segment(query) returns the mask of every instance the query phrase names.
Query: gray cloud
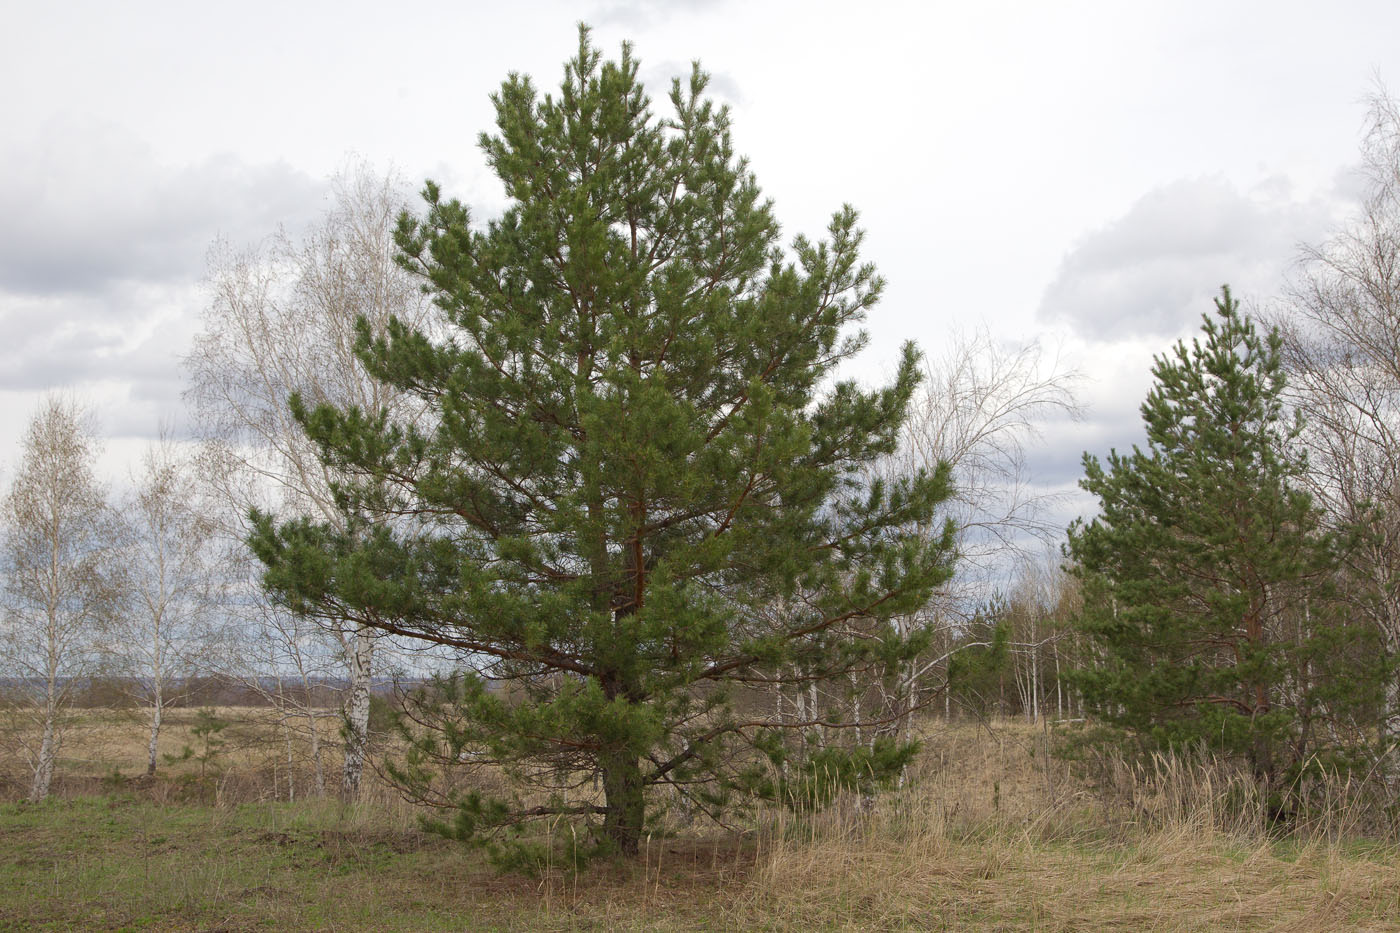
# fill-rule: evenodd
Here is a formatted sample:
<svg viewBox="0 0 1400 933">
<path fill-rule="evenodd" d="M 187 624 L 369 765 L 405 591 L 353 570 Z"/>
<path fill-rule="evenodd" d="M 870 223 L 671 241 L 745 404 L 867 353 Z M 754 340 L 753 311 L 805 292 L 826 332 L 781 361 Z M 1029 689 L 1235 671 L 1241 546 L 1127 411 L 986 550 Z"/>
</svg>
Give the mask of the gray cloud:
<svg viewBox="0 0 1400 933">
<path fill-rule="evenodd" d="M 93 301 L 65 303 L 53 300 L 28 300 L 12 295 L 0 296 L 0 390 L 41 389 L 56 385 L 72 384 L 91 377 L 99 371 L 101 357 L 119 348 L 121 341 L 117 333 L 93 325 L 103 316 L 104 309 Z"/>
<path fill-rule="evenodd" d="M 258 241 L 284 225 L 294 233 L 323 209 L 326 184 L 279 163 L 251 164 L 223 155 L 182 166 L 163 166 L 144 143 L 121 129 L 91 122 L 55 122 L 28 143 L 0 144 L 0 348 L 0 393 L 36 393 L 58 386 L 87 387 L 107 399 L 104 426 L 111 436 L 154 437 L 161 419 L 176 416 L 184 378 L 178 360 L 187 350 L 204 298 L 199 286 L 209 245 L 220 235 L 236 243 Z"/>
<path fill-rule="evenodd" d="M 1028 463 L 1029 479 L 1035 494 L 1053 496 L 1044 506 L 1042 517 L 1050 527 L 1065 529 L 1075 518 L 1092 516 L 1097 513 L 1098 503 L 1095 497 L 1079 488 L 1078 482 L 1084 476 L 1083 457 L 1086 452 L 1104 462 L 1112 448 L 1126 454 L 1134 443 L 1143 444 L 1143 433 L 1137 406 L 1142 402 L 1140 398 L 1108 409 L 1091 411 L 1085 421 L 1048 424 L 1043 445 L 1030 452 Z"/>
<path fill-rule="evenodd" d="M 1042 442 L 1028 457 L 1030 479 L 1039 487 L 1068 494 L 1052 511 L 1061 526 L 1079 515 L 1091 515 L 1097 510 L 1094 498 L 1076 488 L 1083 473 L 1082 458 L 1086 452 L 1104 461 L 1112 449 L 1127 454 L 1134 444 L 1145 444 L 1140 408 L 1151 385 L 1152 357 L 1169 350 L 1172 340 L 1147 336 L 1110 342 L 1079 339 L 1066 348 L 1066 358 L 1082 371 L 1095 374 L 1081 384 L 1079 398 L 1085 409 L 1083 420 L 1058 419 L 1042 426 Z"/>
<path fill-rule="evenodd" d="M 1192 329 L 1223 284 L 1230 284 L 1239 298 L 1262 300 L 1276 294 L 1284 273 L 1296 256 L 1299 243 L 1317 241 L 1334 219 L 1339 196 L 1296 200 L 1286 179 L 1272 179 L 1245 194 L 1222 178 L 1209 177 L 1176 181 L 1147 193 L 1120 218 L 1083 239 L 1064 259 L 1056 277 L 1043 296 L 1038 315 L 1043 322 L 1066 324 L 1086 340 L 1111 341 L 1137 336 L 1174 338 Z"/>
<path fill-rule="evenodd" d="M 1089 399 L 1089 410 L 1083 420 L 1056 419 L 1044 424 L 1041 443 L 1028 453 L 1028 479 L 1037 490 L 1062 496 L 1062 500 L 1049 507 L 1047 516 L 1057 527 L 1064 527 L 1072 518 L 1093 513 L 1096 504 L 1092 497 L 1078 489 L 1077 483 L 1083 476 L 1083 457 L 1086 452 L 1104 461 L 1112 449 L 1127 453 L 1135 443 L 1142 444 L 1144 440 L 1139 408 L 1147 389 L 1139 389 L 1138 381 L 1145 386 L 1148 379 L 1138 380 L 1115 380 L 1121 397 L 1113 405 L 1096 404 L 1097 392 Z"/>
<path fill-rule="evenodd" d="M 1082 458 L 1085 451 L 1100 456 L 1106 454 L 1111 446 L 1121 443 L 1122 436 L 1132 430 L 1132 424 L 1123 424 L 1121 419 L 1103 420 L 1093 417 L 1077 423 L 1064 420 L 1047 424 L 1044 443 L 1034 454 L 1034 481 L 1039 485 L 1056 487 L 1073 486 L 1083 474 Z"/>
<path fill-rule="evenodd" d="M 1248 306 L 1265 305 L 1277 296 L 1301 243 L 1319 241 L 1340 215 L 1354 205 L 1358 191 L 1353 173 L 1342 172 L 1325 195 L 1299 198 L 1287 178 L 1273 177 L 1245 192 L 1218 176 L 1179 180 L 1147 192 L 1121 217 L 1082 239 L 1064 258 L 1056 276 L 1045 292 L 1038 313 L 1041 323 L 1066 326 L 1072 335 L 1074 365 L 1095 377 L 1084 386 L 1085 420 L 1047 427 L 1044 446 L 1033 455 L 1034 481 L 1047 487 L 1072 491 L 1082 472 L 1081 456 L 1087 451 L 1103 461 L 1113 448 L 1123 453 L 1145 442 L 1139 409 L 1151 384 L 1152 356 L 1168 352 L 1177 339 L 1193 337 L 1224 283 Z M 1074 491 L 1065 502 L 1064 517 L 1094 513 L 1096 502 L 1086 494 Z"/>
<path fill-rule="evenodd" d="M 202 300 L 199 288 L 191 284 L 131 283 L 116 283 L 97 295 L 20 295 L 0 292 L 0 391 L 43 391 L 55 386 L 111 381 L 127 385 L 139 397 L 164 399 L 167 405 L 178 403 L 180 379 L 179 356 L 187 350 L 192 328 L 198 325 L 197 311 Z"/>
<path fill-rule="evenodd" d="M 19 294 L 97 294 L 116 282 L 189 280 L 199 276 L 210 241 L 220 233 L 238 242 L 267 236 L 280 222 L 296 226 L 319 209 L 325 185 L 282 163 L 251 165 L 225 155 L 178 167 L 162 166 L 145 144 L 120 128 L 84 121 L 68 121 L 49 124 L 38 138 L 0 149 L 0 289 Z"/>
</svg>

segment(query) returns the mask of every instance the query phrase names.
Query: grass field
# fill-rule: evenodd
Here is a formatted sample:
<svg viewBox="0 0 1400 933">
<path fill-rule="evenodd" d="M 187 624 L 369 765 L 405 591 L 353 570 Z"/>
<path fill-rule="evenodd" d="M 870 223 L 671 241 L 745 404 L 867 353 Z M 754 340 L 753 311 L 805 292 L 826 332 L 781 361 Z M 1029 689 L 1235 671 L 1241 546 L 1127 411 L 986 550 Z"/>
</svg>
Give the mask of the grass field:
<svg viewBox="0 0 1400 933">
<path fill-rule="evenodd" d="M 577 874 L 558 865 L 533 878 L 498 875 L 475 853 L 417 830 L 411 810 L 377 789 L 371 803 L 349 807 L 325 800 L 236 799 L 229 782 L 219 804 L 186 800 L 178 776 L 115 786 L 98 795 L 74 778 L 65 794 L 40 805 L 0 804 L 0 930 L 724 930 L 1400 930 L 1400 850 L 1394 843 L 1361 837 L 1340 823 L 1302 838 L 1271 839 L 1219 808 L 1223 788 L 1206 775 L 1166 773 L 1124 807 L 1076 783 L 1062 764 L 1044 755 L 1044 735 L 1024 726 L 931 725 L 926 749 L 911 785 L 866 811 L 853 802 L 803 820 L 772 810 L 747 833 L 705 831 L 647 839 L 640 860 L 596 862 Z M 68 746 L 92 756 L 99 734 L 120 753 L 112 722 Z M 123 765 L 86 757 L 93 782 L 112 768 L 136 770 L 139 754 Z M 254 767 L 230 752 L 227 769 Z M 261 785 L 246 778 L 243 792 Z"/>
</svg>

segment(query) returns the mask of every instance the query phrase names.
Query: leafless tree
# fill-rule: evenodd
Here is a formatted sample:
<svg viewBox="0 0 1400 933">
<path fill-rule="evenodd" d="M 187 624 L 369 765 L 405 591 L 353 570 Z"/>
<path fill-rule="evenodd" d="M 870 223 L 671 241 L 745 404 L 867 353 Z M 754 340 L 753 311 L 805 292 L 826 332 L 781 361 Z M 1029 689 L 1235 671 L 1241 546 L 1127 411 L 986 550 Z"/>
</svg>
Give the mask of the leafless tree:
<svg viewBox="0 0 1400 933">
<path fill-rule="evenodd" d="M 383 332 L 392 317 L 421 330 L 429 306 L 417 283 L 397 265 L 393 229 L 408 197 L 395 177 L 378 177 L 360 165 L 333 181 L 334 204 L 318 225 L 297 242 L 282 232 L 260 247 L 240 252 L 219 243 L 211 258 L 212 300 L 205 314 L 204 329 L 187 361 L 191 382 L 187 394 L 205 438 L 205 471 L 237 519 L 231 532 L 241 540 L 247 530 L 239 525 L 252 506 L 284 514 L 310 515 L 345 530 L 349 519 L 336 505 L 333 474 L 321 461 L 288 407 L 288 396 L 297 391 L 311 406 L 321 402 L 399 417 L 414 417 L 406 396 L 367 375 L 355 352 L 357 320 L 364 319 L 373 333 Z M 342 791 L 350 797 L 357 795 L 364 762 L 375 640 L 372 630 L 345 619 L 321 619 L 338 640 L 349 675 Z"/>
<path fill-rule="evenodd" d="M 1050 518 L 1049 511 L 1058 498 L 1055 492 L 1037 488 L 1027 470 L 1027 454 L 1053 419 L 1078 419 L 1082 414 L 1075 392 L 1079 374 L 1063 368 L 1036 341 L 1008 346 L 984 331 L 956 336 L 946 354 L 929 359 L 919 397 L 914 401 L 901 447 L 888 466 L 892 473 L 933 467 L 942 460 L 951 464 L 955 492 L 939 521 L 950 517 L 956 525 L 959 560 L 954 580 L 921 612 L 895 621 L 904 637 L 918 629 L 932 629 L 934 647 L 923 656 L 894 666 L 879 679 L 884 719 L 917 707 L 930 675 L 945 669 L 956 639 L 947 637 L 1014 572 L 1019 557 L 1037 551 L 1063 531 Z M 909 716 L 901 717 L 902 728 L 909 729 Z M 925 533 L 936 534 L 941 530 L 930 526 Z"/>
<path fill-rule="evenodd" d="M 1023 715 L 1031 723 L 1039 722 L 1053 704 L 1055 718 L 1063 719 L 1074 698 L 1066 694 L 1062 678 L 1065 662 L 1072 663 L 1076 660 L 1073 629 L 1069 626 L 1079 601 L 1077 581 L 1065 572 L 1059 548 L 1052 546 L 1024 556 L 1009 589 L 1010 597 L 1004 622 L 1009 628 L 1009 642 L 1012 671 Z"/>
<path fill-rule="evenodd" d="M 121 536 L 123 589 L 127 597 L 124 610 L 114 620 L 104 644 L 106 653 L 117 660 L 116 668 L 126 674 L 124 681 L 150 713 L 147 774 L 155 774 L 158 758 L 158 744 L 165 708 L 181 699 L 181 688 L 207 665 L 211 643 L 210 614 L 217 588 L 212 551 L 215 524 L 209 510 L 201 501 L 189 459 L 182 457 L 173 441 L 163 431 L 161 438 L 144 452 L 139 472 L 119 511 Z"/>
<path fill-rule="evenodd" d="M 30 422 L 23 443 L 23 454 L 3 507 L 7 599 L 0 655 L 14 688 L 34 717 L 38 740 L 25 743 L 33 774 L 29 800 L 43 800 L 49 793 L 61 740 L 61 714 L 76 686 L 93 670 L 97 632 L 109 622 L 119 598 L 109 561 L 115 533 L 105 491 L 93 472 L 98 448 L 91 416 L 73 399 L 53 394 L 45 399 Z"/>
<path fill-rule="evenodd" d="M 1340 526 L 1368 529 L 1351 558 L 1358 612 L 1367 614 L 1382 634 L 1392 655 L 1400 651 L 1400 111 L 1395 100 L 1382 90 L 1372 96 L 1361 152 L 1366 191 L 1359 213 L 1321 244 L 1305 247 L 1285 303 L 1272 317 L 1284 337 L 1285 359 L 1293 400 L 1307 421 L 1302 441 L 1307 445 L 1314 493 Z M 1390 735 L 1400 735 L 1400 682 L 1392 682 L 1387 691 Z"/>
<path fill-rule="evenodd" d="M 945 355 L 929 359 L 920 396 L 913 406 L 899 457 L 905 466 L 931 466 L 942 460 L 952 464 L 955 490 L 950 512 L 959 530 L 959 551 L 964 561 L 988 569 L 1064 533 L 1046 513 L 1059 500 L 1055 493 L 1038 489 L 1027 471 L 1027 452 L 1043 440 L 1045 428 L 1052 420 L 1078 420 L 1083 414 L 1075 393 L 1080 376 L 1048 355 L 1038 340 L 1010 346 L 984 330 L 968 335 L 957 335 Z"/>
<path fill-rule="evenodd" d="M 344 661 L 342 644 L 334 632 L 262 600 L 249 606 L 253 617 L 246 619 L 237 639 L 230 643 L 238 655 L 225 666 L 236 671 L 246 687 L 262 697 L 272 721 L 266 723 L 280 735 L 287 764 L 285 782 L 287 800 L 297 797 L 297 774 L 308 764 L 311 770 L 310 787 L 313 795 L 322 797 L 326 789 L 324 740 L 334 733 L 334 712 L 328 715 L 324 696 L 327 682 Z"/>
</svg>

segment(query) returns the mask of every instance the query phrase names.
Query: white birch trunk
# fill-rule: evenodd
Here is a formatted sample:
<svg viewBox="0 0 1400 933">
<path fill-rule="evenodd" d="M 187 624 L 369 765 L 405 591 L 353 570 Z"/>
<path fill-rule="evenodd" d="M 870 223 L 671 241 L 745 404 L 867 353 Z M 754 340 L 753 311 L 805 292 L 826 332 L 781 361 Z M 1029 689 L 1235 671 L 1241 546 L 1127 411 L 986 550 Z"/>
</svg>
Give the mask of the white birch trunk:
<svg viewBox="0 0 1400 933">
<path fill-rule="evenodd" d="M 277 680 L 277 702 L 280 715 L 280 723 L 284 739 L 287 765 L 288 803 L 295 802 L 295 775 L 296 771 L 292 725 L 283 683 L 280 676 Z"/>
<path fill-rule="evenodd" d="M 786 720 L 786 715 L 784 706 L 783 685 L 780 681 L 774 688 L 776 721 L 783 724 Z M 781 765 L 781 773 L 784 779 L 788 778 L 789 770 L 787 756 L 784 755 Z M 784 741 L 786 745 L 786 737 Z"/>
<path fill-rule="evenodd" d="M 307 717 L 310 732 L 311 754 L 313 764 L 315 789 L 317 797 L 323 797 L 325 793 L 325 781 L 316 711 L 308 704 L 305 712 Z"/>
<path fill-rule="evenodd" d="M 1054 653 L 1056 701 L 1057 719 L 1064 719 L 1064 702 L 1061 678 L 1061 667 L 1060 658 L 1058 650 L 1058 637 L 1052 644 L 1052 648 Z"/>
<path fill-rule="evenodd" d="M 33 781 L 28 799 L 32 802 L 42 801 L 48 796 L 54 771 L 56 752 L 55 726 L 56 710 L 51 703 L 46 710 L 41 743 L 35 766 Z"/>
<path fill-rule="evenodd" d="M 1031 649 L 1031 691 L 1030 720 L 1032 724 L 1037 723 L 1041 716 L 1040 705 L 1041 686 L 1040 681 L 1039 646 L 1034 640 Z"/>
<path fill-rule="evenodd" d="M 163 718 L 163 700 L 158 680 L 154 695 L 154 701 L 151 711 L 151 721 L 148 744 L 148 760 L 147 775 L 155 775 L 157 763 L 158 740 Z"/>
<path fill-rule="evenodd" d="M 348 655 L 351 677 L 351 682 L 346 707 L 346 731 L 344 765 L 342 775 L 342 796 L 349 801 L 359 797 L 362 774 L 367 752 L 371 678 L 374 640 L 368 629 L 362 627 L 356 630 L 350 641 Z"/>
<path fill-rule="evenodd" d="M 864 729 L 862 723 L 862 691 L 855 674 L 851 673 L 849 677 L 852 692 L 853 714 L 853 720 L 855 724 L 856 745 L 864 745 Z"/>
<path fill-rule="evenodd" d="M 56 732 L 59 701 L 59 677 L 61 629 L 57 613 L 58 598 L 59 556 L 56 544 L 51 555 L 51 588 L 48 601 L 45 660 L 44 719 L 40 746 L 35 765 L 29 800 L 34 803 L 44 800 L 49 794 L 55 767 L 57 737 Z M 58 537 L 56 533 L 52 536 L 57 544 Z"/>
<path fill-rule="evenodd" d="M 295 802 L 295 759 L 292 730 L 284 712 L 283 721 L 283 731 L 286 749 L 287 766 L 288 803 Z"/>
</svg>

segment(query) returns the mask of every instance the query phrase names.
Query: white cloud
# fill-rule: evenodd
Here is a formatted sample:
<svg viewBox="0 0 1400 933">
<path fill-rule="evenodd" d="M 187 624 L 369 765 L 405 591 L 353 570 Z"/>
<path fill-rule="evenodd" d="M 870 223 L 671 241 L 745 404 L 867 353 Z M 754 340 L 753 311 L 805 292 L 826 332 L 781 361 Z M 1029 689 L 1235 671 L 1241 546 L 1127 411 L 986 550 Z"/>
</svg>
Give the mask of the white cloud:
<svg viewBox="0 0 1400 933">
<path fill-rule="evenodd" d="M 206 249 L 217 234 L 239 241 L 264 237 L 280 223 L 295 226 L 319 209 L 325 186 L 283 163 L 251 165 L 225 154 L 182 166 L 163 166 L 143 141 L 115 126 L 84 120 L 51 121 L 37 137 L 0 147 L 0 289 L 15 294 L 96 294 L 118 281 L 187 281 L 201 274 Z"/>
<path fill-rule="evenodd" d="M 1146 193 L 1120 218 L 1087 236 L 1065 256 L 1038 309 L 1044 323 L 1067 325 L 1077 335 L 1089 341 L 1108 342 L 1144 335 L 1171 339 L 1193 329 L 1223 285 L 1229 284 L 1238 298 L 1261 301 L 1275 295 L 1300 243 L 1317 241 L 1333 220 L 1340 199 L 1334 195 L 1295 199 L 1288 180 L 1274 177 L 1245 193 L 1219 176 L 1175 181 Z"/>
</svg>

